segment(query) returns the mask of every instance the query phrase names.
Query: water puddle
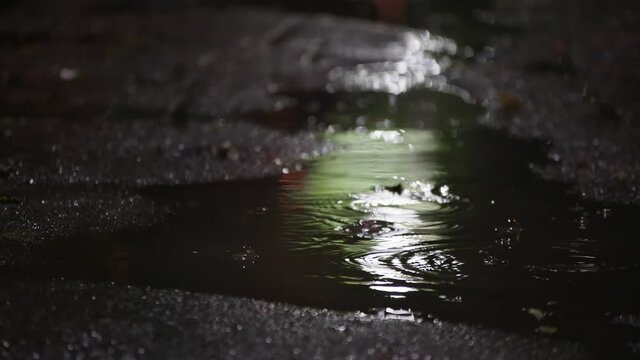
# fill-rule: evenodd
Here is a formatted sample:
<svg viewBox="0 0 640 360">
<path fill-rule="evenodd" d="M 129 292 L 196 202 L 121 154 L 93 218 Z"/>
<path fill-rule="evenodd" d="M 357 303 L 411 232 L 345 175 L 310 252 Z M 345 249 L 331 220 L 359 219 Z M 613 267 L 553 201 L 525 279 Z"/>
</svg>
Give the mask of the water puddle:
<svg viewBox="0 0 640 360">
<path fill-rule="evenodd" d="M 541 181 L 529 171 L 529 164 L 547 161 L 539 144 L 524 144 L 473 125 L 480 109 L 456 97 L 423 89 L 395 96 L 373 93 L 299 94 L 297 107 L 262 119 L 280 124 L 282 115 L 304 120 L 297 126 L 317 130 L 339 146 L 334 153 L 287 170 L 278 178 L 204 185 L 146 188 L 141 194 L 173 213 L 162 223 L 147 229 L 132 229 L 98 237 L 73 237 L 34 250 L 34 263 L 27 266 L 4 266 L 2 276 L 47 278 L 60 277 L 231 294 L 337 309 L 371 311 L 390 318 L 443 319 L 570 338 L 590 343 L 612 331 L 626 334 L 610 341 L 616 344 L 638 333 L 610 322 L 611 315 L 637 313 L 640 302 L 638 244 L 634 232 L 638 209 L 586 202 L 566 192 L 565 186 Z"/>
</svg>

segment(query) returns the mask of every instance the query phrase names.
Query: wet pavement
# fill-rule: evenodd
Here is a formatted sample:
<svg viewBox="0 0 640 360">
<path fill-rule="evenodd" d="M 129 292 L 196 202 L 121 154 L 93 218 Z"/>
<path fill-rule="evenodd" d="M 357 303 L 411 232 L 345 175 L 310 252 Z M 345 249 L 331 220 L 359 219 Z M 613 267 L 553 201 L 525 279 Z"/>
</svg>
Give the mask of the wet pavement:
<svg viewBox="0 0 640 360">
<path fill-rule="evenodd" d="M 57 281 L 45 284 L 3 282 L 0 303 L 1 344 L 0 355 L 5 358 L 25 359 L 70 358 L 146 359 L 261 358 L 272 359 L 295 358 L 378 358 L 421 359 L 425 358 L 504 359 L 569 359 L 586 358 L 586 353 L 574 345 L 567 345 L 552 339 L 522 337 L 498 331 L 445 323 L 422 324 L 357 314 L 347 314 L 247 299 L 198 294 L 173 290 L 155 290 Z M 25 306 L 33 310 L 24 311 Z"/>
<path fill-rule="evenodd" d="M 314 7 L 273 2 L 267 8 L 233 7 L 220 3 L 69 1 L 53 4 L 25 1 L 0 8 L 1 85 L 0 108 L 0 356 L 8 358 L 291 358 L 551 358 L 628 357 L 638 352 L 637 300 L 638 248 L 633 237 L 638 198 L 638 149 L 633 70 L 637 54 L 635 10 L 619 4 L 602 9 L 592 5 L 538 1 L 521 4 L 485 3 L 459 7 L 438 2 L 403 2 L 410 11 L 379 14 L 386 1 Z M 369 21 L 376 17 L 435 32 Z M 357 16 L 365 20 L 321 14 L 317 11 Z"/>
<path fill-rule="evenodd" d="M 548 144 L 548 157 L 556 163 L 534 167 L 534 172 L 546 179 L 576 184 L 572 191 L 586 198 L 609 202 L 638 204 L 640 191 L 639 173 L 640 167 L 640 133 L 636 119 L 639 113 L 637 93 L 638 81 L 637 64 L 640 59 L 638 40 L 640 29 L 638 5 L 618 0 L 605 4 L 597 2 L 549 1 L 534 1 L 507 7 L 499 7 L 497 12 L 485 20 L 518 33 L 498 37 L 489 49 L 492 59 L 476 68 L 486 77 L 483 81 L 476 71 L 466 74 L 462 71 L 459 80 L 486 101 L 491 110 L 481 122 L 493 128 L 506 129 L 509 134 L 519 137 L 540 139 Z"/>
</svg>

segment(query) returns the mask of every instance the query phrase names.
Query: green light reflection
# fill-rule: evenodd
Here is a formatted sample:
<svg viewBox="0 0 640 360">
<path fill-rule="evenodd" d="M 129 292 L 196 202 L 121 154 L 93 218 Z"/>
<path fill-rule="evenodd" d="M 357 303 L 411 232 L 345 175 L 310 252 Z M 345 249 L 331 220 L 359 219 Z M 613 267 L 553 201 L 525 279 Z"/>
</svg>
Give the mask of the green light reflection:
<svg viewBox="0 0 640 360">
<path fill-rule="evenodd" d="M 434 154 L 441 148 L 435 132 L 428 130 L 370 130 L 358 128 L 353 131 L 332 134 L 330 139 L 342 147 L 335 154 L 317 160 L 300 183 L 292 183 L 284 202 L 290 211 L 286 228 L 293 232 L 297 229 L 300 233 L 289 234 L 290 244 L 294 249 L 305 251 L 316 249 L 320 252 L 337 254 L 343 261 L 343 265 L 358 269 L 367 275 L 360 278 L 346 276 L 340 280 L 345 284 L 364 285 L 375 291 L 385 292 L 394 297 L 402 297 L 404 293 L 420 290 L 431 291 L 429 284 L 443 282 L 441 267 L 446 270 L 447 281 L 462 277 L 462 263 L 446 252 L 448 225 L 437 218 L 458 200 L 445 185 L 436 185 L 436 179 L 443 175 L 443 170 L 434 159 Z M 308 233 L 316 234 L 310 239 Z"/>
</svg>

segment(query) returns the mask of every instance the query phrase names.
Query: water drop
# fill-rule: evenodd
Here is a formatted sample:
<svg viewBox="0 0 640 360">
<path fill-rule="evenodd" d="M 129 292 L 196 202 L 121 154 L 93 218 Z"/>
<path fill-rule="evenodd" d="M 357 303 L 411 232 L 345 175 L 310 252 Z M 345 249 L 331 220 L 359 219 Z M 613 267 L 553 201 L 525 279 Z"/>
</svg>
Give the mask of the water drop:
<svg viewBox="0 0 640 360">
<path fill-rule="evenodd" d="M 239 251 L 234 252 L 231 256 L 232 260 L 244 269 L 256 263 L 260 256 L 258 254 L 253 248 L 248 245 L 243 245 Z"/>
<path fill-rule="evenodd" d="M 508 219 L 505 225 L 496 227 L 495 226 L 494 230 L 498 235 L 498 239 L 495 241 L 500 245 L 504 245 L 508 247 L 512 245 L 516 242 L 520 240 L 521 233 L 523 232 L 523 228 L 521 227 L 516 219 Z"/>
</svg>

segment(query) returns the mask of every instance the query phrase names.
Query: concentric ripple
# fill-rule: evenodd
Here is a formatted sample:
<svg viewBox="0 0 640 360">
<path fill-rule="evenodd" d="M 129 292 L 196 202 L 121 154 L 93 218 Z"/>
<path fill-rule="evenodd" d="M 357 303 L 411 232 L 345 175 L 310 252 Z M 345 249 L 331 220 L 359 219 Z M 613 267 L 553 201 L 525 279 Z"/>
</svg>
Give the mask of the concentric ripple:
<svg viewBox="0 0 640 360">
<path fill-rule="evenodd" d="M 448 185 L 436 183 L 436 177 L 442 173 L 432 158 L 439 149 L 438 139 L 429 130 L 382 130 L 368 131 L 358 128 L 356 131 L 335 135 L 334 139 L 344 146 L 335 156 L 319 160 L 301 182 L 291 181 L 281 199 L 283 208 L 288 212 L 284 235 L 293 249 L 308 251 L 312 249 L 339 254 L 343 265 L 364 273 L 361 278 L 343 277 L 345 283 L 369 286 L 373 290 L 399 294 L 427 287 L 432 284 L 449 283 L 465 277 L 463 261 L 457 258 L 453 236 L 462 227 L 450 220 L 452 215 L 465 211 L 468 202 L 455 195 Z M 310 238 L 302 234 L 313 234 Z"/>
<path fill-rule="evenodd" d="M 511 286 L 530 286 L 532 290 L 536 281 L 573 281 L 568 277 L 626 270 L 637 266 L 638 261 L 612 244 L 573 233 L 563 235 L 538 229 L 511 216 L 503 216 L 492 208 L 492 203 L 481 205 L 456 194 L 457 183 L 442 183 L 447 176 L 438 157 L 450 150 L 443 147 L 435 130 L 407 130 L 382 128 L 371 130 L 358 127 L 351 131 L 332 134 L 332 140 L 342 146 L 340 150 L 328 157 L 317 160 L 307 172 L 281 178 L 280 206 L 286 214 L 281 234 L 288 248 L 305 256 L 328 256 L 330 263 L 339 266 L 313 275 L 338 281 L 349 286 L 360 286 L 392 298 L 404 298 L 409 293 L 432 293 L 443 299 L 458 299 L 457 291 L 499 286 L 507 292 Z M 477 219 L 488 217 L 471 230 L 464 220 L 468 215 Z M 581 216 L 575 230 L 584 232 L 586 221 Z"/>
<path fill-rule="evenodd" d="M 610 243 L 582 238 L 578 238 L 546 249 L 546 257 L 539 259 L 531 259 L 528 268 L 532 273 L 543 276 L 555 273 L 573 273 L 577 274 L 582 273 L 600 273 L 627 269 L 636 265 L 638 260 L 633 256 L 624 256 L 620 249 L 615 249 Z"/>
</svg>

